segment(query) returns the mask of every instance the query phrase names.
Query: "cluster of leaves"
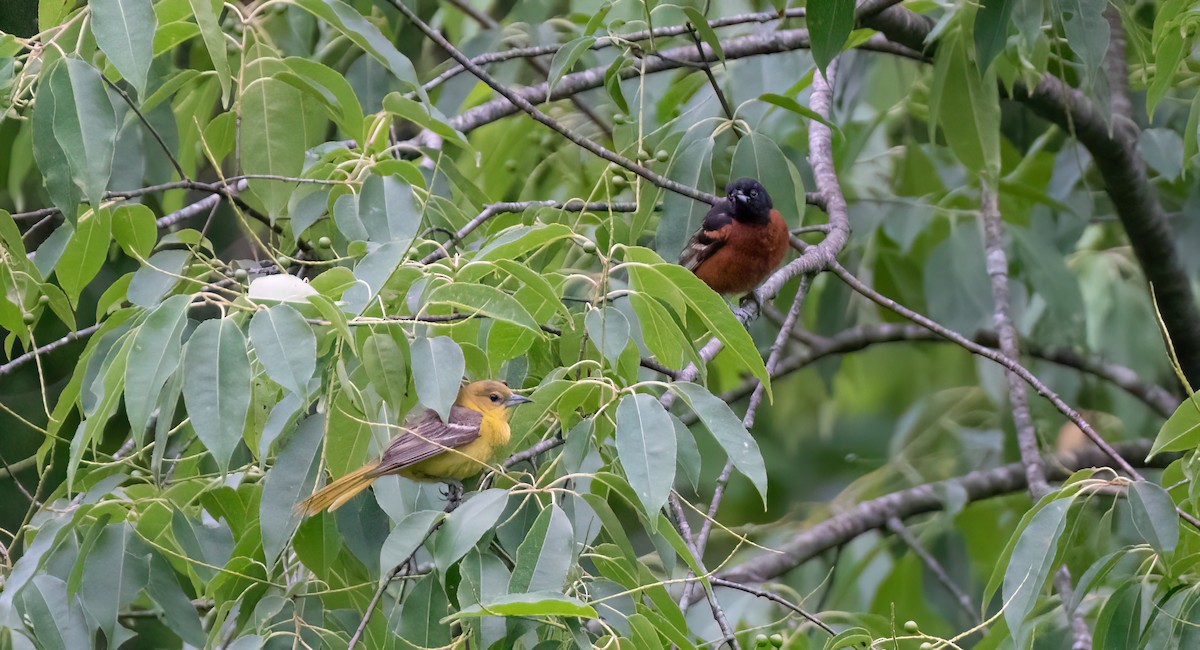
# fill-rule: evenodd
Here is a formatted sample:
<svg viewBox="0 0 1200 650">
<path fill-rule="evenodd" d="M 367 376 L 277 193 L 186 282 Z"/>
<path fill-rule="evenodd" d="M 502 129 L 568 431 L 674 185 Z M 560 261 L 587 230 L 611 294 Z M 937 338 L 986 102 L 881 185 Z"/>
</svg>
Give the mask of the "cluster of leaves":
<svg viewBox="0 0 1200 650">
<path fill-rule="evenodd" d="M 8 356 L 85 326 L 91 334 L 57 386 L 40 374 L 29 428 L 39 435 L 33 462 L 46 484 L 15 531 L 0 604 L 0 631 L 13 647 L 73 648 L 126 643 L 232 647 L 339 646 L 360 635 L 368 647 L 610 645 L 690 648 L 720 636 L 708 607 L 680 608 L 681 582 L 700 575 L 698 593 L 724 606 L 744 642 L 779 631 L 790 649 L 896 638 L 896 619 L 921 622 L 898 646 L 979 629 L 989 647 L 1063 637 L 1069 630 L 1045 585 L 1066 562 L 1102 647 L 1187 647 L 1197 608 L 1192 531 L 1180 532 L 1174 504 L 1195 511 L 1194 456 L 1175 462 L 1158 485 L 1086 470 L 1036 504 L 1014 498 L 967 506 L 956 496 L 928 536 L 944 548 L 986 609 L 1004 608 L 987 629 L 939 607 L 917 558 L 870 536 L 852 542 L 838 558 L 809 562 L 779 589 L 797 595 L 822 589 L 833 638 L 768 601 L 711 586 L 712 568 L 769 552 L 797 528 L 780 510 L 843 489 L 856 499 L 998 463 L 1009 453 L 1001 376 L 949 349 L 888 351 L 827 363 L 772 386 L 763 357 L 776 331 L 741 325 L 723 299 L 673 261 L 708 207 L 598 161 L 548 130 L 500 120 L 463 132 L 457 116 L 489 106 L 487 88 L 465 74 L 421 85 L 450 66 L 391 5 L 360 0 L 280 0 L 236 5 L 206 0 L 91 0 L 41 3 L 38 36 L 0 35 L 1 147 L 11 150 L 0 198 L 25 214 L 0 211 L 0 323 Z M 1097 350 L 1147 379 L 1167 377 L 1146 292 L 1068 133 L 1005 115 L 999 93 L 1052 71 L 1104 107 L 1110 100 L 1104 3 L 1020 2 L 940 6 L 933 63 L 843 55 L 839 92 L 856 106 L 836 123 L 835 149 L 855 233 L 845 264 L 869 273 L 880 290 L 966 334 L 991 325 L 993 308 L 975 214 L 979 179 L 998 185 L 1013 262 L 1013 304 L 1022 335 L 1043 345 Z M 806 89 L 842 51 L 870 42 L 847 2 L 812 2 L 806 22 L 812 48 L 735 61 L 696 7 L 628 1 L 576 8 L 564 21 L 536 3 L 516 3 L 501 27 L 480 26 L 452 7 L 420 7 L 469 54 L 540 42 L 558 46 L 546 67 L 549 89 L 592 70 L 604 87 L 575 97 L 613 120 L 610 136 L 564 102 L 550 114 L 676 181 L 707 191 L 736 176 L 759 177 L 794 227 L 802 222 L 811 175 L 803 161 L 807 119 L 827 120 L 803 105 Z M 377 455 L 414 408 L 448 411 L 462 379 L 501 378 L 535 400 L 514 414 L 512 452 L 546 440 L 562 445 L 535 459 L 488 467 L 461 507 L 446 515 L 439 487 L 387 476 L 336 512 L 301 520 L 291 509 L 328 476 L 342 476 Z M 1142 131 L 1140 147 L 1164 203 L 1180 207 L 1197 198 L 1185 176 L 1195 164 L 1200 95 L 1182 110 L 1174 75 L 1192 48 L 1194 11 L 1171 1 L 1122 9 L 1132 59 L 1158 127 Z M 1137 433 L 1161 418 L 1118 388 L 1048 366 L 1034 366 L 1066 398 L 1110 415 L 1114 430 Z M 736 471 L 707 564 L 663 509 L 672 495 L 707 494 L 726 459 Z M 845 286 L 824 275 L 814 282 L 801 320 L 816 340 L 889 317 L 852 301 Z M 707 44 L 736 119 L 724 115 L 703 69 L 637 75 L 646 50 Z M 1200 409 L 1188 401 L 1163 429 L 1156 452 L 1200 447 Z M 753 438 L 720 392 L 761 381 L 769 397 Z M 690 22 L 693 33 L 630 44 L 621 34 Z M 533 68 L 514 60 L 492 69 L 503 83 L 539 83 Z M 830 462 L 862 453 L 886 459 L 868 467 Z M 700 367 L 694 384 L 653 370 Z M 724 349 L 708 364 L 698 350 L 715 337 Z M 1058 416 L 1038 405 L 1038 425 L 1048 429 Z M 512 209 L 487 208 L 500 199 L 529 201 Z M 707 16 L 730 15 L 738 3 L 720 3 Z"/>
</svg>

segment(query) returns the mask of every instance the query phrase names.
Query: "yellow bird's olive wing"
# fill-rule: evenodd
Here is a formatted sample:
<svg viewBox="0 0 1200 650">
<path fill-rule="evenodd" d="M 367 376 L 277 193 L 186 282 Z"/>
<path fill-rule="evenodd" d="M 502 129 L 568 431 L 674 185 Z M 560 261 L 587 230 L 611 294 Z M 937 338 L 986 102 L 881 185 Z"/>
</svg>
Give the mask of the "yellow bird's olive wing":
<svg viewBox="0 0 1200 650">
<path fill-rule="evenodd" d="M 389 473 L 435 456 L 451 448 L 460 447 L 479 438 L 482 414 L 466 407 L 454 406 L 451 411 L 449 423 L 444 422 L 435 411 L 428 409 L 409 419 L 405 426 L 407 430 L 391 442 L 380 462 L 381 473 Z"/>
</svg>

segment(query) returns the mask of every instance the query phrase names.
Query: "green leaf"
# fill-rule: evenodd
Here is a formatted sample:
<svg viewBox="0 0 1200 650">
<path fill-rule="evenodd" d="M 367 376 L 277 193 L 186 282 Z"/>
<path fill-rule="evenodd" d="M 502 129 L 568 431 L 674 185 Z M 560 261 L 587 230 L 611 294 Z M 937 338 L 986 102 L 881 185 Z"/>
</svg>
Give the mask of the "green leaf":
<svg viewBox="0 0 1200 650">
<path fill-rule="evenodd" d="M 268 566 L 272 568 L 299 524 L 301 516 L 294 511 L 294 506 L 311 493 L 316 482 L 320 464 L 319 450 L 324 437 L 325 419 L 322 415 L 310 415 L 301 422 L 285 447 L 279 453 L 274 464 L 264 477 L 259 517 L 262 539 L 262 549 Z"/>
<path fill-rule="evenodd" d="M 187 310 L 191 300 L 190 296 L 178 295 L 170 297 L 154 309 L 138 329 L 133 342 L 130 358 L 125 370 L 125 406 L 132 433 L 140 446 L 151 416 L 163 387 L 178 367 L 182 354 L 181 336 L 188 319 Z"/>
<path fill-rule="evenodd" d="M 650 352 L 661 363 L 668 367 L 677 369 L 683 367 L 685 359 L 698 360 L 689 341 L 680 326 L 665 308 L 656 300 L 641 293 L 632 293 L 628 295 L 631 305 L 637 315 L 642 332 L 643 341 Z"/>
<path fill-rule="evenodd" d="M 625 113 L 629 113 L 630 109 L 627 101 L 621 88 L 622 72 L 629 60 L 624 56 L 617 56 L 605 71 L 604 80 L 605 88 L 609 96 L 620 110 Z"/>
<path fill-rule="evenodd" d="M 1014 640 L 1020 641 L 1022 627 L 1027 617 L 1031 612 L 1048 578 L 1057 565 L 1058 542 L 1065 528 L 1067 512 L 1073 503 L 1073 499 L 1057 499 L 1048 504 L 1034 515 L 1028 526 L 1021 531 L 1004 574 L 1002 597 L 1006 605 L 1004 616 Z"/>
<path fill-rule="evenodd" d="M 227 470 L 230 459 L 242 436 L 251 400 L 251 372 L 245 337 L 231 318 L 207 320 L 198 326 L 187 343 L 184 360 L 185 370 L 183 392 L 186 407 L 192 426 L 223 472 Z"/>
<path fill-rule="evenodd" d="M 448 600 L 437 576 L 431 574 L 418 581 L 413 587 L 411 592 L 405 595 L 398 623 L 393 632 L 406 646 L 416 648 L 433 648 L 450 647 L 452 639 L 450 627 L 440 622 L 449 608 Z"/>
<path fill-rule="evenodd" d="M 553 56 L 547 77 L 548 90 L 552 93 L 555 86 L 565 73 L 570 72 L 576 62 L 585 53 L 596 43 L 596 37 L 588 35 L 574 39 L 562 45 Z"/>
<path fill-rule="evenodd" d="M 442 137 L 444 141 L 458 146 L 468 151 L 474 151 L 463 133 L 451 127 L 445 117 L 433 106 L 410 99 L 401 94 L 393 92 L 388 94 L 384 99 L 382 105 L 384 110 L 397 116 L 410 121 Z"/>
<path fill-rule="evenodd" d="M 155 307 L 164 296 L 172 290 L 179 281 L 178 276 L 182 274 L 191 256 L 190 250 L 164 250 L 152 255 L 146 263 L 136 271 L 130 281 L 127 296 L 129 301 L 135 305 L 147 308 Z"/>
<path fill-rule="evenodd" d="M 1193 397 L 1184 400 L 1162 427 L 1156 437 L 1148 456 L 1152 457 L 1163 451 L 1190 451 L 1200 446 L 1200 402 Z"/>
<path fill-rule="evenodd" d="M 1143 646 L 1139 643 L 1142 627 L 1142 583 L 1135 581 L 1119 586 L 1106 601 L 1097 619 L 1093 648 L 1097 650 L 1124 650 L 1130 648 L 1158 646 Z"/>
<path fill-rule="evenodd" d="M 254 347 L 258 359 L 271 379 L 292 393 L 304 397 L 308 394 L 310 381 L 316 371 L 316 339 L 311 327 L 299 313 L 287 304 L 279 304 L 268 309 L 257 311 L 251 320 L 249 328 L 250 340 Z"/>
<path fill-rule="evenodd" d="M 75 185 L 81 190 L 93 207 L 99 207 L 110 177 L 115 151 L 115 143 L 118 126 L 115 112 L 99 73 L 94 67 L 79 59 L 66 58 L 63 65 L 55 66 L 46 81 L 53 86 L 55 108 L 53 121 L 54 135 L 67 159 Z"/>
<path fill-rule="evenodd" d="M 976 13 L 973 27 L 976 62 L 979 69 L 985 70 L 989 68 L 995 57 L 1004 50 L 1014 5 L 1021 0 L 981 0 L 980 6 Z"/>
<path fill-rule="evenodd" d="M 42 79 L 37 88 L 35 105 L 32 114 L 32 129 L 33 155 L 42 177 L 42 182 L 54 206 L 62 212 L 67 221 L 59 230 L 70 227 L 76 219 L 81 193 L 72 178 L 71 167 L 66 154 L 56 136 L 55 115 L 60 110 L 55 107 L 61 103 L 63 113 L 71 109 L 69 93 L 63 88 L 61 99 L 56 99 L 56 84 L 50 82 L 65 75 L 66 62 L 59 58 L 42 71 Z M 53 262 L 43 269 L 41 257 L 54 257 L 40 251 L 35 258 L 44 276 L 53 268 Z M 40 248 L 45 249 L 48 241 L 42 244 Z"/>
<path fill-rule="evenodd" d="M 725 56 L 720 40 L 703 14 L 693 7 L 683 7 L 684 12 L 692 26 L 696 31 L 701 40 L 711 48 L 719 60 L 724 64 Z"/>
<path fill-rule="evenodd" d="M 675 433 L 677 452 L 677 475 L 682 474 L 690 483 L 695 490 L 698 486 L 702 464 L 702 457 L 692 432 L 676 417 L 672 414 L 671 418 Z"/>
<path fill-rule="evenodd" d="M 765 385 L 768 398 L 771 394 L 770 377 L 766 370 L 765 364 L 748 332 L 728 307 L 724 300 L 691 272 L 681 266 L 669 264 L 658 264 L 654 268 L 679 289 L 690 310 L 703 321 L 710 333 L 723 343 L 727 354 L 734 356 L 742 366 L 748 370 Z"/>
<path fill-rule="evenodd" d="M 306 147 L 304 118 L 301 93 L 282 81 L 268 77 L 253 80 L 242 93 L 239 102 L 240 127 L 238 131 L 238 148 L 244 173 L 296 177 L 302 172 Z M 287 205 L 294 188 L 292 183 L 270 180 L 250 180 L 250 189 L 260 197 L 270 216 L 279 215 Z"/>
<path fill-rule="evenodd" d="M 1102 65 L 1109 46 L 1110 34 L 1110 27 L 1103 14 L 1108 6 L 1107 0 L 1054 0 L 1052 4 L 1055 14 L 1062 17 L 1064 34 L 1071 49 L 1084 65 L 1085 75 L 1084 87 L 1091 87 Z"/>
<path fill-rule="evenodd" d="M 442 575 L 480 541 L 486 533 L 490 531 L 504 510 L 508 495 L 507 490 L 492 488 L 476 494 L 468 499 L 456 510 L 447 516 L 442 526 L 435 535 L 429 549 L 438 571 Z"/>
<path fill-rule="evenodd" d="M 128 256 L 139 261 L 145 259 L 151 252 L 157 240 L 157 226 L 153 211 L 144 205 L 136 204 L 124 204 L 112 210 L 112 235 Z"/>
<path fill-rule="evenodd" d="M 699 228 L 704 216 L 712 206 L 672 192 L 667 192 L 663 200 L 663 217 L 656 232 L 655 249 L 664 259 L 677 260 L 688 238 Z M 713 183 L 712 166 L 714 141 L 711 137 L 701 136 L 689 141 L 686 135 L 672 156 L 667 175 L 671 179 L 691 187 L 704 188 L 711 187 Z"/>
<path fill-rule="evenodd" d="M 89 4 L 92 16 L 92 28 L 97 44 L 120 73 L 137 91 L 139 99 L 144 97 L 147 79 L 153 54 L 153 39 L 157 26 L 157 19 L 150 0 L 92 0 Z"/>
<path fill-rule="evenodd" d="M 585 317 L 585 325 L 588 335 L 606 359 L 615 365 L 629 343 L 631 330 L 628 320 L 618 309 L 609 307 L 589 310 Z"/>
<path fill-rule="evenodd" d="M 400 565 L 409 559 L 420 547 L 431 531 L 444 517 L 446 513 L 436 510 L 422 510 L 406 515 L 393 529 L 384 542 L 380 550 L 381 583 L 386 578 L 391 569 Z"/>
<path fill-rule="evenodd" d="M 343 293 L 346 313 L 357 314 L 365 310 L 395 271 L 403 259 L 408 247 L 408 243 L 386 243 L 367 254 L 355 267 L 354 276 L 358 282 Z"/>
<path fill-rule="evenodd" d="M 1142 538 L 1159 553 L 1170 553 L 1174 551 L 1179 540 L 1179 521 L 1173 500 L 1163 488 L 1156 484 L 1143 481 L 1135 481 L 1130 486 L 1128 492 L 1130 510 L 1135 527 Z"/>
<path fill-rule="evenodd" d="M 342 74 L 320 63 L 299 57 L 288 57 L 282 61 L 296 74 L 280 73 L 277 78 L 319 98 L 328 106 L 331 118 L 347 136 L 360 140 L 363 136 L 363 109 L 352 87 Z"/>
<path fill-rule="evenodd" d="M 505 595 L 487 602 L 468 607 L 442 620 L 443 623 L 466 618 L 475 618 L 485 616 L 511 616 L 520 617 L 543 616 L 563 616 L 593 619 L 598 617 L 595 609 L 575 598 L 556 592 L 535 592 L 531 593 Z"/>
<path fill-rule="evenodd" d="M 65 581 L 48 574 L 38 574 L 31 582 L 27 588 L 21 591 L 21 602 L 25 615 L 30 621 L 40 647 L 49 650 L 73 650 L 92 646 L 84 615 L 77 598 L 67 598 Z"/>
<path fill-rule="evenodd" d="M 545 591 L 561 591 L 565 583 L 574 560 L 575 539 L 571 523 L 562 509 L 552 503 L 540 513 L 517 550 L 516 561 L 509 585 L 509 593 L 519 593 Z"/>
<path fill-rule="evenodd" d="M 935 55 L 934 80 L 930 95 L 931 121 L 935 115 L 949 145 L 961 162 L 969 169 L 989 179 L 996 179 L 1000 171 L 1000 108 L 995 69 L 990 67 L 982 75 L 976 65 L 970 61 L 959 29 L 943 40 Z"/>
<path fill-rule="evenodd" d="M 859 627 L 851 627 L 826 640 L 822 650 L 845 650 L 869 647 L 874 642 L 874 638 L 865 628 Z"/>
<path fill-rule="evenodd" d="M 410 350 L 414 382 L 418 398 L 423 405 L 436 411 L 444 422 L 449 421 L 449 413 L 458 393 L 465 369 L 465 359 L 462 350 L 454 340 L 444 335 L 435 338 L 420 337 L 413 341 Z"/>
<path fill-rule="evenodd" d="M 831 122 L 823 116 L 793 99 L 783 95 L 772 93 L 766 93 L 758 96 L 757 100 L 774 105 L 811 120 L 816 121 L 828 127 L 832 130 L 840 134 L 841 130 L 839 126 Z"/>
<path fill-rule="evenodd" d="M 149 579 L 148 549 L 128 522 L 106 525 L 87 557 L 80 593 L 80 599 L 85 609 L 97 623 L 107 638 L 114 639 L 119 609 L 133 602 Z"/>
<path fill-rule="evenodd" d="M 741 420 L 733 413 L 728 404 L 701 386 L 690 382 L 675 382 L 670 385 L 688 402 L 692 409 L 728 455 L 735 468 L 752 481 L 765 502 L 767 490 L 767 476 L 763 459 L 757 443 L 742 424 Z"/>
<path fill-rule="evenodd" d="M 209 0 L 189 0 L 190 5 L 201 33 L 202 39 L 208 52 L 221 87 L 222 99 L 222 106 L 228 106 L 231 87 L 231 71 L 228 59 L 226 38 L 220 27 L 217 13 L 214 9 L 214 3 Z"/>
<path fill-rule="evenodd" d="M 554 242 L 573 237 L 575 233 L 566 225 L 555 223 L 530 226 L 520 226 L 505 231 L 482 247 L 475 256 L 475 261 L 497 261 L 516 258 Z"/>
<path fill-rule="evenodd" d="M 617 453 L 628 480 L 650 520 L 655 521 L 658 510 L 666 503 L 674 480 L 676 451 L 675 436 L 663 434 L 672 430 L 673 425 L 668 414 L 656 398 L 649 394 L 627 394 L 618 404 L 616 414 L 616 445 Z"/>
<path fill-rule="evenodd" d="M 854 27 L 855 21 L 853 0 L 814 0 L 806 4 L 806 20 L 810 35 L 812 56 L 823 76 L 828 65 L 842 50 Z"/>
<path fill-rule="evenodd" d="M 392 336 L 385 333 L 371 334 L 364 344 L 361 359 L 369 380 L 383 399 L 395 409 L 400 409 L 404 403 L 408 387 L 408 364 L 404 354 Z"/>
<path fill-rule="evenodd" d="M 1147 165 L 1166 181 L 1174 181 L 1179 179 L 1184 167 L 1184 143 L 1179 133 L 1172 129 L 1160 128 L 1143 129 L 1139 134 L 1138 148 Z"/>
<path fill-rule="evenodd" d="M 111 240 L 111 212 L 103 208 L 92 212 L 79 219 L 74 234 L 63 252 L 55 271 L 61 286 L 73 304 L 77 302 L 80 294 L 103 267 Z"/>
<path fill-rule="evenodd" d="M 153 555 L 150 559 L 149 580 L 146 587 L 147 594 L 158 606 L 162 611 L 165 624 L 186 643 L 196 647 L 203 647 L 206 642 L 206 637 L 196 608 L 181 587 L 174 571 L 168 562 L 158 555 Z"/>
<path fill-rule="evenodd" d="M 417 234 L 421 223 L 421 211 L 416 205 L 411 186 L 395 175 L 381 176 L 371 174 L 363 183 L 356 202 L 357 217 L 361 222 L 367 233 L 367 240 L 381 243 L 394 242 L 400 245 L 407 246 Z"/>
<path fill-rule="evenodd" d="M 339 0 L 295 0 L 295 4 L 324 20 L 334 27 L 357 46 L 371 55 L 386 66 L 397 78 L 411 89 L 420 89 L 420 83 L 411 63 L 374 24 L 349 5 Z"/>
</svg>

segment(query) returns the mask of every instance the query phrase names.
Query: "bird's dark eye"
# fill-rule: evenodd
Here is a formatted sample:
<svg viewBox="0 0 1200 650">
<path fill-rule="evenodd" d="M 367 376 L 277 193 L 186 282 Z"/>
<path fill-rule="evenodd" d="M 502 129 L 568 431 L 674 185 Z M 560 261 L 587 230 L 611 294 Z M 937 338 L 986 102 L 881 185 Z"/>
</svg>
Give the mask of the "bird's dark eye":
<svg viewBox="0 0 1200 650">
<path fill-rule="evenodd" d="M 501 398 L 499 394 L 495 393 L 490 393 L 489 398 L 493 403 L 497 403 L 501 401 Z"/>
<path fill-rule="evenodd" d="M 756 197 L 760 194 L 759 193 L 757 189 L 752 189 L 750 193 L 751 197 Z"/>
</svg>

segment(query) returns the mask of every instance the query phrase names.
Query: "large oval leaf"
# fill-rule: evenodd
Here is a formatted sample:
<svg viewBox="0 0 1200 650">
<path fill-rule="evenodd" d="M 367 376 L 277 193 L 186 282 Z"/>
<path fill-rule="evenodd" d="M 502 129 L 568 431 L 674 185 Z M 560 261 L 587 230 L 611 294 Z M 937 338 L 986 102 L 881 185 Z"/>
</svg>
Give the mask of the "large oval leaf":
<svg viewBox="0 0 1200 650">
<path fill-rule="evenodd" d="M 647 394 L 631 394 L 624 397 L 618 405 L 616 413 L 616 449 L 630 485 L 636 494 L 651 522 L 656 521 L 656 514 L 666 501 L 670 493 L 675 473 L 676 441 L 669 415 L 658 400 Z"/>
<path fill-rule="evenodd" d="M 245 336 L 231 318 L 207 320 L 195 330 L 187 344 L 184 362 L 184 379 L 183 392 L 186 408 L 193 428 L 219 465 L 222 471 L 226 471 L 233 453 L 242 436 L 251 400 L 251 372 Z"/>
<path fill-rule="evenodd" d="M 181 336 L 187 320 L 187 308 L 191 300 L 190 296 L 179 295 L 169 298 L 152 311 L 139 328 L 135 336 L 129 360 L 125 370 L 125 401 L 126 411 L 135 440 L 141 441 L 149 421 L 150 415 L 167 380 L 175 372 L 182 354 Z"/>
<path fill-rule="evenodd" d="M 98 45 L 121 74 L 137 91 L 139 98 L 144 98 L 147 79 L 153 54 L 153 41 L 157 25 L 157 19 L 150 0 L 90 0 L 88 5 L 92 13 L 92 30 Z"/>
<path fill-rule="evenodd" d="M 418 398 L 423 405 L 438 412 L 444 422 L 449 420 L 449 412 L 456 398 L 465 370 L 465 359 L 462 350 L 456 342 L 448 337 L 441 336 L 432 338 L 418 338 L 412 343 L 411 350 L 413 376 Z"/>
<path fill-rule="evenodd" d="M 308 384 L 316 369 L 316 339 L 311 327 L 296 310 L 284 303 L 256 312 L 249 326 L 250 338 L 259 360 L 270 378 L 292 393 L 304 397 L 308 392 Z"/>
</svg>

